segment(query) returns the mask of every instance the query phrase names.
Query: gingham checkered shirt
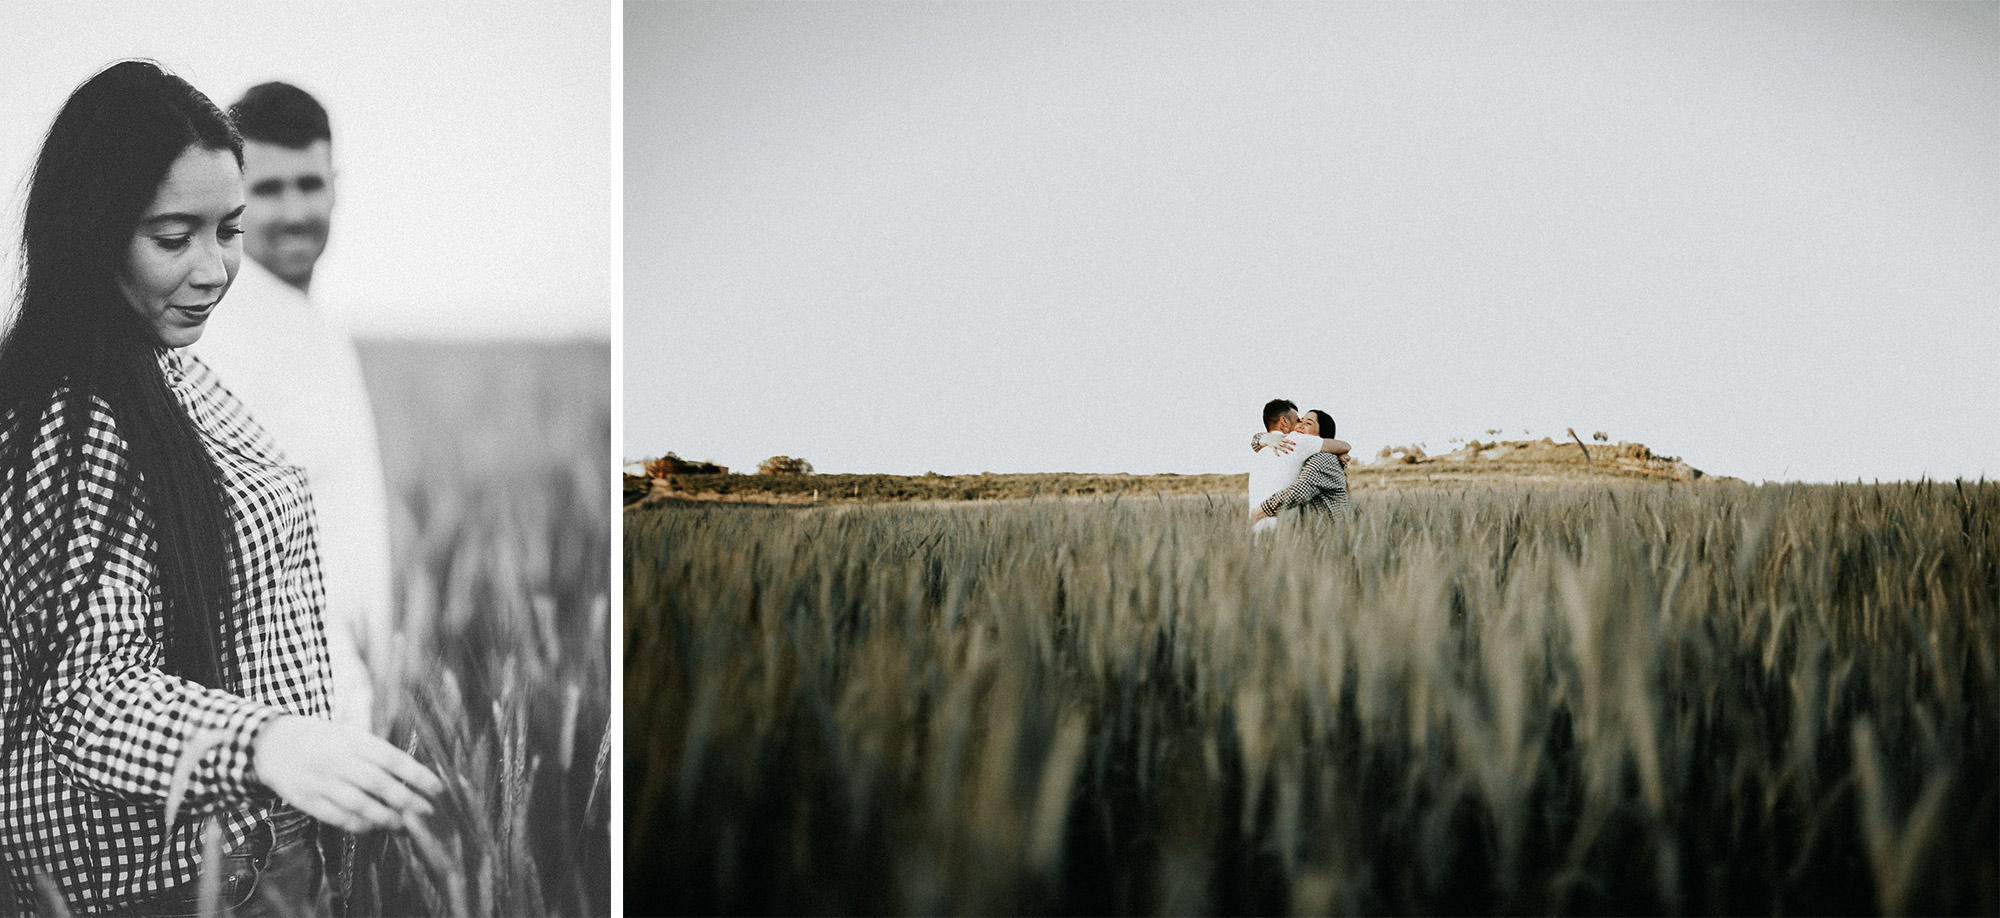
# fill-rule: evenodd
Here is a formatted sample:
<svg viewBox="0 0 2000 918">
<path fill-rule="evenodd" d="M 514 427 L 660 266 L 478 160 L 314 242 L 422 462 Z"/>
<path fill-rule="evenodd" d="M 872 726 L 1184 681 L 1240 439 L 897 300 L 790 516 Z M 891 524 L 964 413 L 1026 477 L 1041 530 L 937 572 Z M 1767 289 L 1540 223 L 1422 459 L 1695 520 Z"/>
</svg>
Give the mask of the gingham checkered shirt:
<svg viewBox="0 0 2000 918">
<path fill-rule="evenodd" d="M 45 872 L 77 913 L 113 911 L 198 877 L 203 823 L 218 821 L 226 851 L 248 835 L 276 801 L 252 773 L 252 743 L 261 727 L 284 712 L 327 718 L 328 659 L 320 615 L 323 597 L 313 515 L 302 470 L 285 463 L 270 439 L 199 360 L 164 348 L 158 356 L 176 398 L 186 408 L 220 469 L 234 536 L 229 553 L 234 638 L 224 654 L 228 690 L 208 688 L 163 672 L 164 613 L 144 503 L 118 500 L 138 485 L 127 463 L 127 448 L 105 403 L 93 399 L 81 462 L 61 461 L 53 444 L 67 393 L 59 393 L 37 426 L 4 425 L 37 436 L 27 480 L 0 481 L 0 665 L 0 711 L 27 700 L 30 720 L 0 764 L 0 853 L 12 899 L 0 896 L 0 906 L 23 915 L 36 909 L 33 876 Z M 20 642 L 32 639 L 34 621 L 53 622 L 68 634 L 68 643 L 39 699 L 21 699 Z M 165 809 L 177 768 L 188 751 L 195 754 L 175 825 L 167 825 Z M 53 551 L 53 564 L 22 563 L 37 551 Z"/>
<path fill-rule="evenodd" d="M 1295 482 L 1265 500 L 1261 506 L 1265 513 L 1274 517 L 1292 506 L 1306 505 L 1318 508 L 1334 518 L 1343 517 L 1348 505 L 1347 486 L 1344 471 L 1337 455 L 1319 452 L 1308 458 Z"/>
</svg>

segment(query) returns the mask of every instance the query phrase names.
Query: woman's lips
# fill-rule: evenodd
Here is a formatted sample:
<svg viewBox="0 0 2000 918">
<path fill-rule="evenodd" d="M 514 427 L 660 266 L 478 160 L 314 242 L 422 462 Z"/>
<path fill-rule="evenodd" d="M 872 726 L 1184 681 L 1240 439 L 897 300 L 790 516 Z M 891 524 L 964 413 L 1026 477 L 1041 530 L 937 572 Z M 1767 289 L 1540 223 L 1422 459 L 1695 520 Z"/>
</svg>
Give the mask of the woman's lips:
<svg viewBox="0 0 2000 918">
<path fill-rule="evenodd" d="M 171 307 L 194 321 L 205 321 L 219 301 L 217 301 L 195 306 L 175 306 Z"/>
</svg>

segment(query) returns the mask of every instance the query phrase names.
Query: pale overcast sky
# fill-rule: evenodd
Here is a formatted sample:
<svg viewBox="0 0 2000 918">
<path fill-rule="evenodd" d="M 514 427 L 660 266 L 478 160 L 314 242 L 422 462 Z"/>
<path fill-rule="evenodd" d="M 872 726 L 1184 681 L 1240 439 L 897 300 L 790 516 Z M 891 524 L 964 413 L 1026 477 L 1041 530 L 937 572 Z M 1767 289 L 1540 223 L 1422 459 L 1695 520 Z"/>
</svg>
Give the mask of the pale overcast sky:
<svg viewBox="0 0 2000 918">
<path fill-rule="evenodd" d="M 614 290 L 611 260 L 615 169 L 612 154 L 614 5 L 601 0 L 482 2 L 245 3 L 192 0 L 165 3 L 11 0 L 0 7 L 0 183 L 6 221 L 0 246 L 10 304 L 25 175 L 56 112 L 73 88 L 112 60 L 134 56 L 158 59 L 225 107 L 255 83 L 281 78 L 314 93 L 331 113 L 339 196 L 330 244 L 314 283 L 315 299 L 343 312 L 358 335 L 601 339 L 609 337 Z"/>
<path fill-rule="evenodd" d="M 1420 440 L 1441 452 L 1451 437 L 1604 431 L 1749 481 L 2000 476 L 2000 319 L 2000 8 L 1993 4 L 942 4 L 628 2 L 625 15 L 625 457 L 675 453 L 746 469 L 770 454 L 805 456 L 822 472 L 1238 471 L 1262 402 L 1277 396 L 1329 410 L 1360 453 Z"/>
</svg>

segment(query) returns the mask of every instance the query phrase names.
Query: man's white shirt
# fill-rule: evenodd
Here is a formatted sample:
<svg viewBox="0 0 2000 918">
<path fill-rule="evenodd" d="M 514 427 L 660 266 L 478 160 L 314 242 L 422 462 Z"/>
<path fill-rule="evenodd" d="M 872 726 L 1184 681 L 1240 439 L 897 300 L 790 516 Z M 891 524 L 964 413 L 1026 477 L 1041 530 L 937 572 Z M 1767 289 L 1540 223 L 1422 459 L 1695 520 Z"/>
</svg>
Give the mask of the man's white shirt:
<svg viewBox="0 0 2000 918">
<path fill-rule="evenodd" d="M 335 720 L 367 727 L 373 691 L 357 646 L 380 649 L 391 632 L 391 576 L 386 489 L 375 423 L 352 340 L 343 325 L 297 290 L 246 257 L 230 290 L 193 349 L 271 435 L 289 461 L 304 468 L 318 523 L 326 599 L 326 628 L 332 661 Z"/>
<path fill-rule="evenodd" d="M 1321 449 L 1324 442 L 1320 437 L 1298 433 L 1285 434 L 1295 448 L 1281 456 L 1276 449 L 1266 448 L 1253 452 L 1249 471 L 1248 508 L 1254 510 L 1272 495 L 1288 487 L 1296 481 L 1306 460 Z M 1266 532 L 1276 528 L 1277 519 L 1268 517 L 1258 521 L 1252 528 L 1252 532 Z"/>
</svg>

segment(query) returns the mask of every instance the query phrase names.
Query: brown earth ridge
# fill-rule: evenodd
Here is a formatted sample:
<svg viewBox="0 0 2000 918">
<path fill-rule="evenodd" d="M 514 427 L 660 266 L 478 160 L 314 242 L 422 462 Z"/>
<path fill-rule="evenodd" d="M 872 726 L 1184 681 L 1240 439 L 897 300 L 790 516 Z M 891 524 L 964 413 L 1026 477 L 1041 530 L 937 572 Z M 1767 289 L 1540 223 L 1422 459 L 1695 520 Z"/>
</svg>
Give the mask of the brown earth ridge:
<svg viewBox="0 0 2000 918">
<path fill-rule="evenodd" d="M 1052 473 L 949 475 L 819 474 L 739 474 L 668 471 L 664 463 L 647 463 L 648 475 L 624 475 L 624 499 L 627 506 L 680 502 L 715 502 L 773 505 L 930 501 L 1053 499 L 1196 494 L 1240 496 L 1247 484 L 1246 474 L 1149 475 Z M 1641 443 L 1590 444 L 1544 439 L 1471 441 L 1446 454 L 1429 456 L 1418 446 L 1384 447 L 1372 461 L 1357 461 L 1347 470 L 1351 492 L 1388 488 L 1452 487 L 1481 483 L 1582 483 L 1596 481 L 1712 483 L 1738 479 L 1708 475 L 1676 457 L 1658 455 Z"/>
</svg>

